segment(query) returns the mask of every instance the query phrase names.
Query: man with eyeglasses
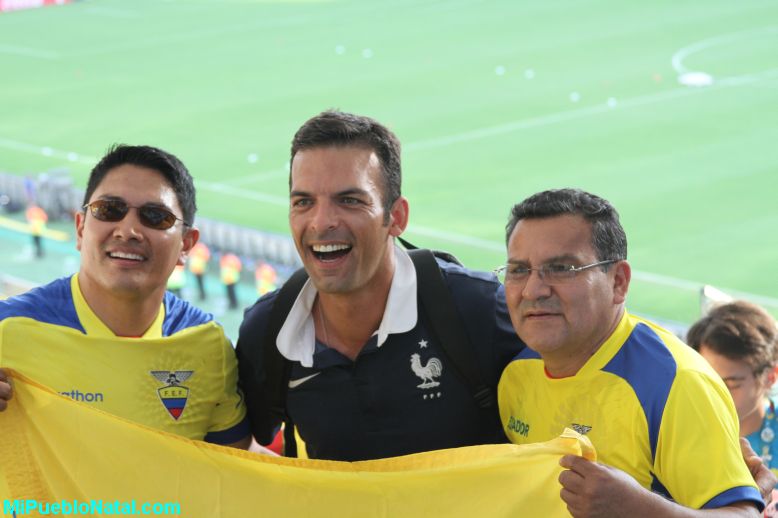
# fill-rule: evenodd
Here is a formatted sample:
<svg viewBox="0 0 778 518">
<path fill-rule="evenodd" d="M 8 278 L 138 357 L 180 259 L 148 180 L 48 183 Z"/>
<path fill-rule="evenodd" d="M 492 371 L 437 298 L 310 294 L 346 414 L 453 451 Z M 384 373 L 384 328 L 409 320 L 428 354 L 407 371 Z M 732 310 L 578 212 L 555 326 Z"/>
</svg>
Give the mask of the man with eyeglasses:
<svg viewBox="0 0 778 518">
<path fill-rule="evenodd" d="M 176 265 L 182 265 L 200 235 L 193 223 L 196 208 L 194 183 L 184 164 L 173 155 L 155 147 L 118 145 L 110 149 L 90 173 L 82 211 L 76 214 L 77 249 L 82 253 L 79 272 L 0 303 L 0 367 L 13 369 L 73 399 L 137 422 L 193 439 L 244 448 L 251 442 L 242 398 L 237 388 L 237 366 L 234 351 L 221 326 L 209 315 L 166 291 L 167 280 Z M 0 410 L 4 410 L 12 394 L 6 373 L 0 369 Z"/>
<path fill-rule="evenodd" d="M 571 456 L 562 458 L 561 496 L 574 516 L 758 516 L 764 504 L 740 452 L 736 411 L 724 385 L 704 360 L 669 332 L 624 310 L 631 274 L 626 237 L 615 209 L 604 199 L 580 190 L 563 189 L 539 192 L 513 207 L 507 229 L 508 262 L 503 271 L 507 304 L 516 333 L 528 346 L 504 371 L 497 391 L 501 416 L 508 437 L 517 444 L 547 441 L 569 427 L 590 438 L 598 453 L 598 463 Z"/>
</svg>

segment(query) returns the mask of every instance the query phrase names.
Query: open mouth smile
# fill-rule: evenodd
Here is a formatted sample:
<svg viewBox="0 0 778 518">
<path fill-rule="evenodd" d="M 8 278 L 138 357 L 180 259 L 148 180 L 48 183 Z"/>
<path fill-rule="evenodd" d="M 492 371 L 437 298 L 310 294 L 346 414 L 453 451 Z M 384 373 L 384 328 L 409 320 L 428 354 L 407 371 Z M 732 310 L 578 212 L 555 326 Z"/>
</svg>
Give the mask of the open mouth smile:
<svg viewBox="0 0 778 518">
<path fill-rule="evenodd" d="M 351 245 L 343 244 L 328 244 L 324 245 L 313 245 L 310 247 L 315 257 L 320 261 L 327 262 L 335 261 L 347 255 L 351 251 L 352 247 Z"/>
<path fill-rule="evenodd" d="M 147 259 L 143 256 L 136 253 L 116 251 L 111 251 L 106 254 L 109 258 L 114 259 L 125 260 L 129 261 L 142 262 Z"/>
</svg>

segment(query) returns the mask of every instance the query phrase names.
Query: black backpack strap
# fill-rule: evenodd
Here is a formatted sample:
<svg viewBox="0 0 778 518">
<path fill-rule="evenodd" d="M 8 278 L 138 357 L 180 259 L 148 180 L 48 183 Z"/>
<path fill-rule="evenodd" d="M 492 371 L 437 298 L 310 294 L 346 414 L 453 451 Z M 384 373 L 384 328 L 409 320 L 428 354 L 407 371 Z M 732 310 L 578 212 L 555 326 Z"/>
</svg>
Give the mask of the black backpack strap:
<svg viewBox="0 0 778 518">
<path fill-rule="evenodd" d="M 276 345 L 276 339 L 308 277 L 304 269 L 300 267 L 282 286 L 274 302 L 265 332 L 263 358 L 263 367 L 266 378 L 264 396 L 268 407 L 271 412 L 282 417 L 284 424 L 284 455 L 292 457 L 296 456 L 296 441 L 294 435 L 294 425 L 286 411 L 286 398 L 291 367 L 291 363 L 282 356 Z"/>
<path fill-rule="evenodd" d="M 405 249 L 409 251 L 411 250 L 415 250 L 419 249 L 419 248 L 403 238 L 399 236 L 396 239 L 402 244 Z"/>
<path fill-rule="evenodd" d="M 448 252 L 439 250 L 430 250 L 434 256 L 439 258 L 447 262 L 457 264 L 455 265 L 463 266 L 461 262 L 452 254 Z M 416 250 L 421 250 L 421 249 L 403 238 L 398 236 L 397 238 L 399 241 L 407 251 Z"/>
<path fill-rule="evenodd" d="M 495 407 L 496 402 L 494 391 L 483 382 L 474 353 L 474 349 L 468 338 L 461 317 L 456 308 L 450 291 L 444 280 L 443 275 L 432 251 L 414 248 L 407 250 L 417 271 L 417 285 L 422 306 L 432 327 L 432 331 L 455 370 L 468 387 L 479 407 L 486 409 Z"/>
</svg>

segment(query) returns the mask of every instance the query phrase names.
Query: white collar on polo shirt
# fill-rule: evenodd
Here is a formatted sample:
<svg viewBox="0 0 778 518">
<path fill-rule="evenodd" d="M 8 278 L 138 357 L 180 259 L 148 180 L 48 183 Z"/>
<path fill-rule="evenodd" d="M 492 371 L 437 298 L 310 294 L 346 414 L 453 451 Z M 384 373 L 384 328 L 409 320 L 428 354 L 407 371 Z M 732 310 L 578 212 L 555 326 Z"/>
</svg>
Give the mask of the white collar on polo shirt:
<svg viewBox="0 0 778 518">
<path fill-rule="evenodd" d="M 417 307 L 417 284 L 416 271 L 412 261 L 406 251 L 395 244 L 395 270 L 382 321 L 373 336 L 377 335 L 377 346 L 381 348 L 389 334 L 397 334 L 409 331 L 416 326 L 418 316 Z M 289 360 L 298 362 L 305 367 L 312 367 L 315 348 L 315 329 L 311 311 L 318 292 L 309 278 L 300 292 L 277 337 L 277 346 L 282 355 Z"/>
</svg>

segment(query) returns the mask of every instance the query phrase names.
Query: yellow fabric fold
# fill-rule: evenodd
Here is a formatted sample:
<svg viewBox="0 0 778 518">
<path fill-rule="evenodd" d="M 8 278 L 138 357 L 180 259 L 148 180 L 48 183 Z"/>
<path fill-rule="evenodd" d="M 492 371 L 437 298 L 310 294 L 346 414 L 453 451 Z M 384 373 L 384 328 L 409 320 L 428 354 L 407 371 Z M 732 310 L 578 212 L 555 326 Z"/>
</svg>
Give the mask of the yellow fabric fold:
<svg viewBox="0 0 778 518">
<path fill-rule="evenodd" d="M 6 412 L 0 413 L 0 500 L 72 501 L 87 502 L 93 500 L 147 503 L 179 502 L 182 516 L 210 518 L 261 516 L 421 517 L 426 516 L 466 517 L 481 516 L 569 516 L 559 496 L 559 458 L 567 453 L 596 459 L 590 441 L 571 430 L 547 443 L 519 446 L 507 444 L 467 447 L 379 460 L 353 463 L 270 457 L 194 441 L 139 425 L 74 401 L 16 373 L 11 373 L 15 394 Z"/>
</svg>

